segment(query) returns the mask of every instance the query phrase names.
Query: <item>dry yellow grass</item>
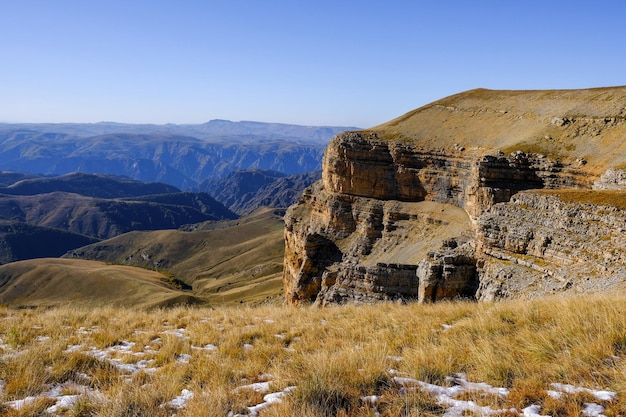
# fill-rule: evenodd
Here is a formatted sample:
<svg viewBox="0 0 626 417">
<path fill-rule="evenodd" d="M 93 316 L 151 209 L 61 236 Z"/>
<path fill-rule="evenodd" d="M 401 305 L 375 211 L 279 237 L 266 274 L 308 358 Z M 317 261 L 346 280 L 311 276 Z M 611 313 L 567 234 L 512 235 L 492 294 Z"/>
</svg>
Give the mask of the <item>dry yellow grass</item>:
<svg viewBox="0 0 626 417">
<path fill-rule="evenodd" d="M 170 230 L 150 231 L 137 231 L 121 235 L 114 238 L 81 248 L 73 253 L 73 257 L 105 261 L 115 264 L 135 266 L 157 270 L 172 276 L 188 285 L 192 291 L 187 293 L 203 299 L 212 304 L 238 304 L 242 302 L 258 303 L 282 294 L 282 281 L 284 226 L 281 216 L 272 209 L 265 208 L 241 219 L 200 225 L 193 231 Z"/>
<path fill-rule="evenodd" d="M 564 189 L 562 190 L 532 190 L 533 193 L 552 195 L 556 196 L 562 201 L 566 203 L 585 204 L 591 204 L 601 206 L 614 207 L 622 210 L 626 210 L 626 191 L 622 190 L 590 190 L 568 189 Z"/>
<path fill-rule="evenodd" d="M 432 383 L 442 390 L 469 382 L 489 384 L 493 389 L 477 387 L 454 393 L 454 400 L 502 411 L 498 415 L 515 415 L 531 405 L 540 407 L 540 414 L 558 416 L 580 415 L 589 402 L 602 406 L 607 417 L 626 413 L 626 298 L 617 296 L 593 296 L 585 298 L 553 298 L 485 304 L 465 302 L 419 305 L 338 306 L 322 309 L 267 305 L 255 307 L 183 308 L 146 311 L 111 308 L 60 308 L 33 310 L 0 309 L 0 378 L 3 382 L 0 398 L 0 414 L 11 416 L 40 415 L 59 400 L 49 393 L 56 388 L 79 397 L 69 408 L 55 410 L 58 416 L 224 416 L 230 413 L 250 414 L 250 407 L 263 403 L 266 392 L 282 392 L 282 402 L 271 404 L 258 413 L 262 416 L 374 416 L 407 416 L 442 415 L 453 407 L 424 387 Z M 571 384 L 572 392 L 553 399 L 554 383 Z M 611 400 L 597 399 L 593 390 L 607 390 L 617 394 Z M 494 393 L 494 388 L 507 388 L 508 396 Z M 15 400 L 33 399 L 15 409 Z M 458 373 L 466 376 L 451 380 Z"/>
<path fill-rule="evenodd" d="M 626 93 L 626 86 L 578 90 L 537 90 L 520 91 L 475 89 L 450 96 L 409 112 L 393 120 L 370 129 L 382 138 L 391 142 L 407 142 L 426 149 L 454 149 L 456 143 L 466 149 L 465 154 L 476 152 L 480 154 L 501 150 L 505 153 L 523 151 L 543 154 L 562 162 L 573 163 L 580 157 L 588 162 L 579 170 L 598 176 L 610 167 L 621 166 L 625 163 L 626 143 L 623 139 L 626 132 L 625 114 L 623 104 Z M 553 122 L 555 118 L 565 118 L 569 123 L 562 124 Z"/>
<path fill-rule="evenodd" d="M 52 306 L 64 305 L 69 302 L 86 306 L 103 305 L 135 306 L 146 308 L 186 303 L 199 303 L 204 301 L 190 292 L 179 291 L 166 283 L 167 277 L 157 272 L 144 269 L 120 265 L 111 265 L 100 262 L 75 259 L 44 258 L 14 262 L 0 266 L 0 303 L 15 307 Z"/>
</svg>

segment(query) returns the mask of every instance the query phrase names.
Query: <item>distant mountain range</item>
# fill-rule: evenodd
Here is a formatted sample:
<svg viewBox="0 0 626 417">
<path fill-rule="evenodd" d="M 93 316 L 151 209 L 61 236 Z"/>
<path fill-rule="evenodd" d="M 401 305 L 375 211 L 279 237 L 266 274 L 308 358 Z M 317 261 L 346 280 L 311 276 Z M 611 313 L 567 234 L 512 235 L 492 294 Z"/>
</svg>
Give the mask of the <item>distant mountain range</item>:
<svg viewBox="0 0 626 417">
<path fill-rule="evenodd" d="M 356 130 L 356 127 L 316 127 L 271 123 L 214 120 L 204 124 L 190 125 L 140 125 L 105 122 L 92 124 L 0 124 L 0 170 L 43 175 L 61 175 L 73 172 L 81 172 L 120 175 L 147 182 L 163 182 L 184 190 L 193 189 L 205 180 L 226 177 L 229 173 L 240 170 L 257 169 L 277 171 L 289 175 L 321 170 L 321 160 L 326 144 L 335 134 L 348 130 Z"/>
</svg>

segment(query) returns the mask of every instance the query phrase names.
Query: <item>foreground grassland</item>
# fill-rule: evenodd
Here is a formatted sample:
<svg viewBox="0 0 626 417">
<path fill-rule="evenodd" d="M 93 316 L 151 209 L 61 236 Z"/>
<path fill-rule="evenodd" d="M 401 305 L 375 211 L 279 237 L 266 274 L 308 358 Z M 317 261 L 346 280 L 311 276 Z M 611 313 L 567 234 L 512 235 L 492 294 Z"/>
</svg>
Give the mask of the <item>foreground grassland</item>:
<svg viewBox="0 0 626 417">
<path fill-rule="evenodd" d="M 148 311 L 107 308 L 88 309 L 62 308 L 31 310 L 0 309 L 0 416 L 225 416 L 229 415 L 290 416 L 325 416 L 538 415 L 567 416 L 600 415 L 613 416 L 626 414 L 626 297 L 597 296 L 589 298 L 557 298 L 484 304 L 458 302 L 429 305 L 338 306 L 324 309 L 277 306 L 206 308 L 178 308 Z"/>
</svg>

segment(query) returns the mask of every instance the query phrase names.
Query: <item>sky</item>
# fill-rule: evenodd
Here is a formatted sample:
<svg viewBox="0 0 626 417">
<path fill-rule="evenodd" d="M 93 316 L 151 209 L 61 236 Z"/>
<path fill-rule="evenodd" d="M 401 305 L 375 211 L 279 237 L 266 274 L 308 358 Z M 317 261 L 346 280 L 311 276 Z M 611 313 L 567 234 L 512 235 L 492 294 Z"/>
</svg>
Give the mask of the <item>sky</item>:
<svg viewBox="0 0 626 417">
<path fill-rule="evenodd" d="M 475 88 L 506 89 L 569 89 L 626 85 L 626 2 L 622 0 L 595 1 L 559 0 L 450 0 L 446 1 L 260 0 L 0 0 L 0 122 L 46 122 L 203 123 L 213 119 L 244 120 L 297 124 L 372 127 L 445 96 Z"/>
</svg>

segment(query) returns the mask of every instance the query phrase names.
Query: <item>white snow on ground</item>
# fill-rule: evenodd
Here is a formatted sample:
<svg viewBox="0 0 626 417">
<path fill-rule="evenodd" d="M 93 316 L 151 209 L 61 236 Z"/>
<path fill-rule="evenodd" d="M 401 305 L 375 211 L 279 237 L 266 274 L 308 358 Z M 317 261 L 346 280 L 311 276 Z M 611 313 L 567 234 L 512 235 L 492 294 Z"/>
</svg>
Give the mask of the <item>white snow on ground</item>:
<svg viewBox="0 0 626 417">
<path fill-rule="evenodd" d="M 522 416 L 525 417 L 548 417 L 550 416 L 538 414 L 540 413 L 541 407 L 537 405 L 532 405 L 527 407 L 522 410 Z"/>
<path fill-rule="evenodd" d="M 80 395 L 66 395 L 58 397 L 56 404 L 52 406 L 47 408 L 46 411 L 51 414 L 55 414 L 59 411 L 64 409 L 68 409 L 72 408 L 78 399 L 79 399 Z"/>
<path fill-rule="evenodd" d="M 155 362 L 152 360 L 141 360 L 135 363 L 124 363 L 123 359 L 115 357 L 112 357 L 112 354 L 123 354 L 135 356 L 144 356 L 146 352 L 133 352 L 132 349 L 136 344 L 133 342 L 123 341 L 118 344 L 104 349 L 98 349 L 93 347 L 88 350 L 82 350 L 84 353 L 94 357 L 108 362 L 124 373 L 135 374 L 142 370 L 146 372 L 155 372 L 159 369 L 150 367 L 150 365 Z M 79 351 L 81 350 L 74 345 L 70 345 L 64 352 Z"/>
<path fill-rule="evenodd" d="M 207 344 L 203 346 L 193 346 L 192 344 L 191 348 L 195 350 L 215 351 L 219 349 L 218 348 L 216 345 L 211 344 Z"/>
<path fill-rule="evenodd" d="M 501 398 L 506 398 L 509 394 L 509 390 L 505 388 L 497 388 L 493 387 L 488 384 L 484 383 L 476 383 L 467 381 L 465 374 L 457 374 L 456 377 L 448 377 L 445 379 L 461 386 L 464 390 L 469 391 L 479 391 L 499 396 Z"/>
<path fill-rule="evenodd" d="M 481 406 L 472 401 L 458 400 L 453 398 L 461 393 L 470 392 L 483 392 L 496 395 L 503 399 L 508 395 L 508 391 L 504 388 L 496 388 L 484 383 L 475 383 L 467 381 L 463 374 L 459 374 L 455 377 L 449 377 L 448 380 L 457 384 L 450 387 L 440 386 L 409 378 L 393 377 L 394 382 L 402 387 L 400 393 L 419 388 L 423 391 L 428 392 L 432 397 L 436 398 L 439 405 L 449 407 L 444 416 L 451 417 L 464 416 L 468 412 L 472 412 L 484 416 L 506 413 L 507 412 L 518 412 L 514 409 L 496 409 L 486 406 Z"/>
<path fill-rule="evenodd" d="M 558 383 L 552 383 L 551 386 L 554 390 L 547 391 L 549 395 L 553 398 L 558 399 L 562 398 L 563 394 L 567 394 L 588 393 L 592 395 L 597 399 L 603 401 L 609 401 L 613 400 L 617 397 L 617 393 L 611 391 L 605 390 L 594 390 L 586 388 L 573 386 L 573 385 Z"/>
<path fill-rule="evenodd" d="M 264 402 L 256 405 L 247 407 L 249 412 L 246 414 L 235 414 L 231 412 L 228 415 L 228 417 L 257 417 L 260 412 L 265 409 L 276 403 L 280 403 L 284 397 L 294 391 L 297 388 L 294 386 L 289 386 L 282 391 L 266 394 L 263 398 Z M 234 391 L 237 391 L 246 386 L 241 386 L 243 387 L 239 387 Z"/>
<path fill-rule="evenodd" d="M 606 410 L 600 405 L 593 403 L 585 403 L 585 409 L 583 410 L 583 414 L 584 416 L 593 417 L 605 417 L 602 413 Z"/>
<path fill-rule="evenodd" d="M 191 355 L 187 354 L 179 354 L 176 360 L 177 363 L 185 364 L 189 363 L 191 359 Z"/>
<path fill-rule="evenodd" d="M 521 414 L 515 408 L 505 409 L 496 409 L 486 406 L 481 406 L 472 401 L 458 400 L 453 397 L 466 392 L 481 392 L 497 396 L 503 399 L 509 395 L 509 389 L 494 387 L 485 383 L 468 382 L 464 374 L 458 374 L 454 377 L 447 377 L 446 381 L 456 384 L 449 387 L 426 383 L 415 379 L 400 377 L 393 377 L 394 382 L 401 387 L 400 393 L 412 390 L 419 389 L 428 393 L 437 400 L 438 404 L 448 408 L 444 416 L 451 417 L 460 417 L 469 412 L 484 416 L 492 415 L 510 412 L 510 413 Z M 605 390 L 593 390 L 568 384 L 554 383 L 550 386 L 559 391 L 546 391 L 553 398 L 559 399 L 565 394 L 589 393 L 599 400 L 604 401 L 611 401 L 617 398 L 617 393 Z M 593 403 L 586 403 L 583 415 L 590 417 L 603 417 L 604 407 Z M 540 414 L 541 407 L 537 405 L 532 405 L 523 409 L 521 415 L 525 417 L 547 417 Z M 374 405 L 379 400 L 377 396 L 361 397 L 364 402 Z"/>
<path fill-rule="evenodd" d="M 167 334 L 176 336 L 184 340 L 189 339 L 189 338 L 186 334 L 186 329 L 184 328 L 180 328 L 172 330 L 167 330 L 160 333 L 163 334 Z"/>
<path fill-rule="evenodd" d="M 188 401 L 194 397 L 194 393 L 187 389 L 183 389 L 180 395 L 176 397 L 167 403 L 160 407 L 168 406 L 175 409 L 179 409 L 184 408 Z"/>
<path fill-rule="evenodd" d="M 49 398 L 57 401 L 55 404 L 47 408 L 46 412 L 52 415 L 56 415 L 60 411 L 71 408 L 80 397 L 85 396 L 99 401 L 103 399 L 103 396 L 97 391 L 92 390 L 91 387 L 79 385 L 72 383 L 66 383 L 53 386 L 47 391 L 36 396 L 30 396 L 20 400 L 8 401 L 3 404 L 14 409 L 19 410 L 29 405 L 40 398 Z M 80 392 L 83 394 L 62 395 L 61 393 L 66 390 L 70 390 L 74 392 Z"/>
<path fill-rule="evenodd" d="M 236 388 L 233 392 L 239 392 L 247 390 L 251 390 L 260 393 L 265 393 L 269 392 L 269 385 L 270 383 L 266 381 L 267 382 L 259 382 L 241 386 Z"/>
</svg>

